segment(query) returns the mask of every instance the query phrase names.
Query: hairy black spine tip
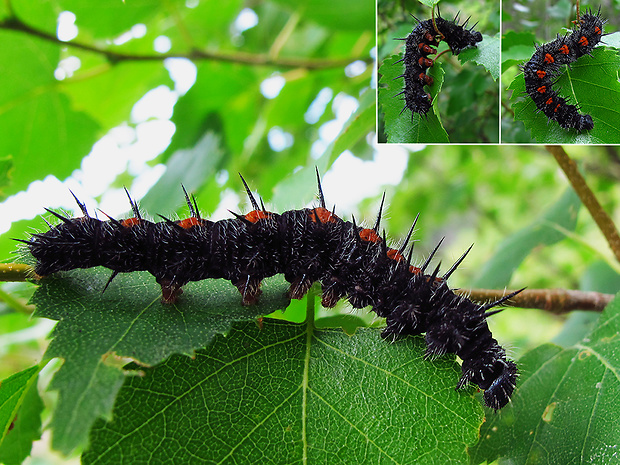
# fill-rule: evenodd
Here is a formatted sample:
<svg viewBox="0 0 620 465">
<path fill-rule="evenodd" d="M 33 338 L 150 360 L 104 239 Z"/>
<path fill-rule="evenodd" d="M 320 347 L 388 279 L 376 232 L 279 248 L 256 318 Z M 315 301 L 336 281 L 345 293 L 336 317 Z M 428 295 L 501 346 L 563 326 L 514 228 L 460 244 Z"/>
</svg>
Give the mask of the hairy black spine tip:
<svg viewBox="0 0 620 465">
<path fill-rule="evenodd" d="M 37 275 L 45 276 L 59 271 L 100 266 L 110 269 L 112 273 L 103 290 L 107 289 L 119 273 L 147 270 L 161 286 L 163 303 L 176 303 L 186 283 L 212 278 L 229 280 L 238 288 L 244 305 L 253 305 L 260 299 L 262 279 L 281 273 L 290 284 L 289 295 L 293 298 L 302 298 L 315 281 L 322 285 L 322 304 L 331 308 L 343 297 L 355 308 L 372 306 L 377 315 L 387 320 L 381 336 L 391 341 L 409 335 L 425 334 L 429 357 L 453 352 L 463 360 L 462 375 L 457 388 L 473 383 L 485 390 L 484 399 L 489 407 L 497 409 L 507 404 L 513 391 L 518 373 L 515 363 L 506 359 L 504 350 L 492 336 L 486 322 L 492 307 L 501 304 L 517 293 L 512 293 L 492 303 L 480 304 L 455 294 L 446 281 L 465 258 L 471 247 L 457 260 L 443 277 L 439 277 L 440 263 L 429 276 L 424 273 L 444 239 L 439 242 L 421 268 L 410 268 L 413 244 L 406 259 L 402 256 L 417 224 L 417 216 L 398 251 L 388 247 L 385 230 L 378 236 L 385 195 L 373 230 L 359 227 L 354 218 L 349 223 L 326 211 L 320 180 L 317 176 L 320 207 L 288 211 L 278 214 L 260 210 L 246 182 L 241 178 L 254 210 L 245 216 L 234 212 L 234 218 L 214 222 L 200 219 L 197 204 L 183 189 L 191 218 L 175 221 L 160 215 L 163 221 L 156 223 L 140 218 L 136 202 L 128 196 L 135 217 L 127 220 L 101 220 L 87 216 L 76 218 L 68 218 L 51 211 L 61 221 L 47 232 L 32 235 L 26 244 L 36 261 L 34 269 Z"/>
</svg>

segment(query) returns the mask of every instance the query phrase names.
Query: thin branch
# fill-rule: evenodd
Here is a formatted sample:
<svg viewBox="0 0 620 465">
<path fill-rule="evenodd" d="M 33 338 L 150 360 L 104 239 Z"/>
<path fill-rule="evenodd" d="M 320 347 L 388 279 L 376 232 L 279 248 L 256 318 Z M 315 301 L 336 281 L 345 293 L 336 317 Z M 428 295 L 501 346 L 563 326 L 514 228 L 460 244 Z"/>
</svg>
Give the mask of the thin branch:
<svg viewBox="0 0 620 465">
<path fill-rule="evenodd" d="M 602 311 L 609 302 L 613 299 L 614 295 L 595 292 L 559 289 L 527 289 L 511 299 L 505 305 L 524 308 L 536 308 L 559 314 L 575 310 Z M 36 279 L 36 275 L 31 266 L 27 265 L 9 263 L 11 264 L 0 264 L 0 281 L 24 281 L 28 279 Z M 481 302 L 496 300 L 511 292 L 510 290 L 496 290 L 476 289 L 470 290 L 462 289 L 454 291 L 458 294 L 466 295 L 474 301 Z"/>
<path fill-rule="evenodd" d="M 22 282 L 35 276 L 34 270 L 30 265 L 15 263 L 0 263 L 0 281 L 9 282 Z"/>
<path fill-rule="evenodd" d="M 12 30 L 28 34 L 59 45 L 71 47 L 103 55 L 111 62 L 132 61 L 162 61 L 168 58 L 186 58 L 193 61 L 206 60 L 245 64 L 260 66 L 271 66 L 284 68 L 326 69 L 343 67 L 355 61 L 361 60 L 369 64 L 373 62 L 371 57 L 353 57 L 334 59 L 307 59 L 285 58 L 273 58 L 266 54 L 253 54 L 241 52 L 227 53 L 207 52 L 195 49 L 186 53 L 136 54 L 113 51 L 93 45 L 81 43 L 76 41 L 61 41 L 56 36 L 32 27 L 24 23 L 17 18 L 13 17 L 0 22 L 0 29 Z"/>
<path fill-rule="evenodd" d="M 541 309 L 556 314 L 563 314 L 574 310 L 597 311 L 602 311 L 614 297 L 614 295 L 588 291 L 584 291 L 560 289 L 526 289 L 509 300 L 505 305 L 513 307 Z M 471 290 L 462 289 L 454 291 L 458 294 L 467 296 L 471 299 L 478 302 L 484 302 L 497 300 L 513 291 L 510 290 L 493 290 L 475 289 Z"/>
<path fill-rule="evenodd" d="M 555 158 L 569 180 L 574 189 L 589 212 L 603 234 L 616 258 L 620 263 L 620 235 L 615 225 L 609 216 L 603 209 L 578 169 L 576 163 L 572 160 L 561 146 L 553 146 L 549 145 L 545 147 Z"/>
</svg>

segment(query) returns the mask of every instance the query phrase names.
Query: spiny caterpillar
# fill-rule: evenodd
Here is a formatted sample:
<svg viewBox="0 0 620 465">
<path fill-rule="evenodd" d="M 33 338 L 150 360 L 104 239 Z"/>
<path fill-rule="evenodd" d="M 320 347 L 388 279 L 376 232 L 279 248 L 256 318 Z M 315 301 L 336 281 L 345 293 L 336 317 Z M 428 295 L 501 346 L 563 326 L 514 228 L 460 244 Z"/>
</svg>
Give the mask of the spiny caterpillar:
<svg viewBox="0 0 620 465">
<path fill-rule="evenodd" d="M 322 305 L 329 309 L 345 297 L 355 309 L 370 306 L 377 315 L 387 320 L 381 337 L 392 340 L 404 336 L 426 333 L 427 356 L 454 353 L 462 359 L 462 373 L 457 389 L 471 382 L 483 389 L 485 405 L 498 410 L 507 404 L 514 390 L 518 373 L 516 364 L 506 358 L 505 351 L 491 335 L 486 319 L 502 309 L 490 310 L 520 292 L 513 292 L 492 303 L 480 304 L 455 294 L 448 286 L 447 280 L 465 258 L 471 246 L 443 276 L 439 276 L 439 265 L 428 275 L 426 271 L 441 242 L 419 268 L 411 264 L 413 248 L 406 250 L 417 221 L 417 217 L 399 249 L 388 248 L 384 231 L 380 233 L 383 200 L 373 228 L 364 228 L 353 222 L 343 220 L 327 209 L 317 170 L 319 206 L 277 214 L 266 210 L 262 202 L 260 206 L 243 179 L 253 210 L 245 215 L 234 214 L 235 218 L 212 222 L 201 217 L 195 199 L 184 192 L 191 217 L 174 221 L 162 216 L 163 221 L 155 223 L 143 218 L 136 202 L 128 196 L 134 217 L 129 218 L 100 220 L 89 215 L 85 205 L 74 196 L 84 216 L 69 218 L 51 210 L 46 210 L 61 221 L 47 232 L 34 234 L 29 240 L 22 240 L 36 261 L 34 268 L 37 275 L 44 276 L 64 270 L 102 266 L 113 270 L 105 289 L 119 272 L 149 271 L 161 286 L 163 303 L 175 303 L 186 283 L 211 278 L 230 280 L 239 290 L 244 304 L 251 305 L 259 300 L 261 280 L 282 272 L 290 285 L 290 298 L 301 299 L 316 280 L 322 285 Z"/>
<path fill-rule="evenodd" d="M 569 65 L 584 55 L 591 55 L 591 51 L 599 44 L 603 35 L 603 26 L 607 22 L 600 17 L 600 7 L 596 14 L 589 11 L 582 15 L 575 28 L 571 33 L 563 36 L 558 35 L 554 41 L 541 45 L 537 45 L 534 55 L 522 68 L 524 76 L 526 91 L 537 107 L 541 111 L 551 120 L 555 120 L 563 129 L 574 129 L 579 132 L 591 130 L 595 126 L 592 117 L 587 114 L 580 114 L 577 106 L 568 104 L 566 99 L 560 96 L 552 86 L 557 80 L 563 65 Z"/>
<path fill-rule="evenodd" d="M 412 121 L 414 113 L 424 115 L 430 110 L 432 103 L 431 95 L 424 90 L 424 86 L 432 86 L 433 78 L 425 73 L 435 62 L 428 57 L 438 51 L 432 46 L 438 46 L 441 40 L 445 40 L 453 54 L 458 55 L 464 48 L 475 47 L 477 43 L 483 40 L 481 33 L 473 30 L 477 23 L 469 29 L 465 29 L 469 18 L 461 25 L 457 24 L 458 18 L 458 13 L 452 22 L 438 16 L 433 19 L 421 21 L 414 16 L 418 24 L 406 38 L 396 40 L 405 40 L 405 51 L 402 59 L 394 63 L 405 62 L 405 72 L 396 78 L 404 78 L 405 86 L 402 92 L 396 95 L 402 95 L 405 103 L 401 113 L 408 109 L 412 112 Z"/>
</svg>

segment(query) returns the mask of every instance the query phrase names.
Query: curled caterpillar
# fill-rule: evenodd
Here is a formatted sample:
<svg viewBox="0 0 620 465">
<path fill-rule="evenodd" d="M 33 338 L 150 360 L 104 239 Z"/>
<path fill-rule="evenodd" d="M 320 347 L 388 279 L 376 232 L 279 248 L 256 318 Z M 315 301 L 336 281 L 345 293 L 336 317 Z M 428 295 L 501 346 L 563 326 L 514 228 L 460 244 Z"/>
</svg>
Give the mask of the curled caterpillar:
<svg viewBox="0 0 620 465">
<path fill-rule="evenodd" d="M 574 129 L 579 132 L 586 131 L 593 129 L 594 123 L 591 115 L 579 113 L 577 106 L 568 104 L 566 99 L 559 96 L 558 92 L 552 88 L 559 75 L 562 65 L 569 65 L 584 55 L 591 55 L 591 51 L 599 44 L 603 35 L 603 26 L 607 22 L 600 17 L 600 7 L 596 15 L 589 11 L 583 14 L 575 29 L 569 34 L 562 36 L 558 35 L 554 41 L 541 45 L 537 45 L 534 55 L 522 68 L 525 82 L 526 92 L 534 102 L 539 110 L 543 112 L 549 120 L 555 120 L 563 129 Z"/>
<path fill-rule="evenodd" d="M 431 107 L 432 103 L 431 95 L 424 90 L 424 86 L 429 86 L 433 84 L 433 78 L 425 73 L 434 63 L 429 57 L 437 52 L 433 46 L 438 46 L 441 40 L 445 40 L 454 55 L 458 55 L 464 48 L 475 47 L 477 43 L 483 40 L 481 33 L 473 30 L 474 26 L 470 29 L 466 29 L 469 18 L 461 25 L 457 24 L 458 18 L 458 13 L 452 22 L 440 17 L 435 18 L 436 30 L 432 19 L 421 21 L 414 17 L 418 23 L 411 33 L 404 39 L 396 39 L 405 41 L 405 51 L 402 59 L 394 63 L 405 62 L 405 72 L 397 78 L 404 77 L 405 85 L 403 91 L 396 95 L 403 95 L 405 104 L 400 114 L 408 108 L 412 113 L 412 120 L 414 113 L 425 115 Z"/>
<path fill-rule="evenodd" d="M 35 271 L 40 277 L 64 270 L 102 266 L 113 270 L 105 289 L 119 272 L 149 271 L 161 286 L 163 302 L 174 303 L 180 295 L 184 284 L 209 278 L 221 278 L 231 281 L 240 291 L 244 304 L 254 304 L 259 298 L 261 280 L 282 272 L 290 284 L 289 295 L 300 300 L 316 280 L 322 285 L 322 304 L 329 309 L 345 297 L 355 309 L 371 306 L 376 315 L 387 318 L 382 337 L 393 340 L 399 337 L 426 333 L 427 355 L 454 353 L 463 360 L 462 373 L 457 389 L 471 382 L 483 389 L 485 405 L 498 410 L 508 403 L 518 375 L 516 363 L 506 359 L 505 351 L 491 335 L 486 319 L 502 309 L 488 311 L 521 291 L 516 291 L 492 303 L 479 304 L 456 294 L 448 287 L 447 280 L 463 260 L 471 248 L 465 252 L 442 277 L 438 265 L 430 275 L 426 271 L 441 241 L 421 267 L 411 266 L 412 248 L 404 255 L 418 217 L 399 249 L 390 248 L 379 231 L 383 201 L 374 227 L 369 229 L 341 219 L 327 209 L 317 170 L 319 207 L 287 211 L 281 214 L 270 212 L 257 202 L 243 179 L 253 210 L 245 215 L 235 213 L 235 218 L 214 222 L 201 218 L 195 201 L 184 192 L 191 217 L 175 221 L 162 217 L 164 221 L 155 223 L 143 218 L 136 203 L 129 197 L 134 216 L 130 218 L 101 220 L 90 216 L 84 204 L 76 200 L 84 216 L 71 219 L 49 209 L 61 222 L 46 232 L 35 234 L 28 240 L 22 240 L 36 260 Z"/>
</svg>

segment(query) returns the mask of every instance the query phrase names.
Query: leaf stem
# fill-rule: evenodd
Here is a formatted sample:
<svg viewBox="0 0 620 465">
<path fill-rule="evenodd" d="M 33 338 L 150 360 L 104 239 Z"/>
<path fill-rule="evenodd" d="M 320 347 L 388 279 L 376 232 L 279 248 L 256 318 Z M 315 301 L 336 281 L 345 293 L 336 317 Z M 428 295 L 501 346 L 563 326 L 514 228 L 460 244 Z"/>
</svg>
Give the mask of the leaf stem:
<svg viewBox="0 0 620 465">
<path fill-rule="evenodd" d="M 36 308 L 32 305 L 27 305 L 25 300 L 15 298 L 12 294 L 7 292 L 0 288 L 0 301 L 3 301 L 9 307 L 15 311 L 22 314 L 31 315 Z"/>
<path fill-rule="evenodd" d="M 24 33 L 66 47 L 71 47 L 103 55 L 112 63 L 127 61 L 162 61 L 168 58 L 186 58 L 194 61 L 206 60 L 244 64 L 259 66 L 271 66 L 283 68 L 301 68 L 317 70 L 343 67 L 355 61 L 361 60 L 369 64 L 373 62 L 372 58 L 367 56 L 357 56 L 333 59 L 289 58 L 273 57 L 268 54 L 254 54 L 241 52 L 227 53 L 210 52 L 194 49 L 188 52 L 176 52 L 153 54 L 136 54 L 120 52 L 76 41 L 62 41 L 55 36 L 44 31 L 34 28 L 14 16 L 6 19 L 0 23 L 0 29 L 11 30 Z"/>
</svg>

